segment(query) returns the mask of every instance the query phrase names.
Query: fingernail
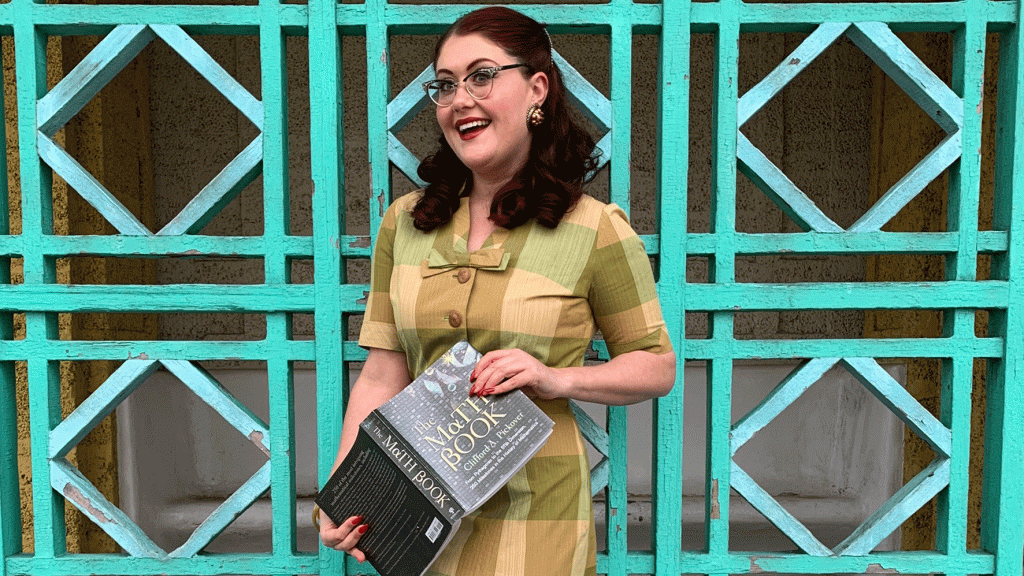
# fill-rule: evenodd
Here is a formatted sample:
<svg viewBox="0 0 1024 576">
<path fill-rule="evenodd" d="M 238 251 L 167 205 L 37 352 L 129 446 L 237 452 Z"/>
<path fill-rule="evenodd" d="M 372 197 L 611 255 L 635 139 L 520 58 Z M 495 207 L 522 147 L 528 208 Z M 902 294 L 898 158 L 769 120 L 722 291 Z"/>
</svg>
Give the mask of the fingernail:
<svg viewBox="0 0 1024 576">
<path fill-rule="evenodd" d="M 360 526 L 355 530 L 360 534 L 364 534 L 366 533 L 368 529 L 368 525 L 364 524 Z"/>
<path fill-rule="evenodd" d="M 476 376 L 475 374 L 471 374 L 470 378 L 470 382 L 475 382 Z"/>
<path fill-rule="evenodd" d="M 362 516 L 357 516 L 352 519 L 351 523 L 354 525 L 359 525 L 362 521 Z"/>
</svg>

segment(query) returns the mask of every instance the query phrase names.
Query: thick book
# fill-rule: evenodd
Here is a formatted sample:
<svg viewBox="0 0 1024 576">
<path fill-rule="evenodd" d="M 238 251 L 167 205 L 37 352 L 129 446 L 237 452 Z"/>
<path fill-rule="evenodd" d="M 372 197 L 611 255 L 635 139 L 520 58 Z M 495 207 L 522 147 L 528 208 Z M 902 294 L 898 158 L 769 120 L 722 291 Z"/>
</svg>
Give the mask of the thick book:
<svg viewBox="0 0 1024 576">
<path fill-rule="evenodd" d="M 338 524 L 353 516 L 362 516 L 369 528 L 357 545 L 381 576 L 422 576 L 456 530 L 463 516 L 479 507 L 524 466 L 550 436 L 554 423 L 520 390 L 496 396 L 469 397 L 469 377 L 481 354 L 464 340 L 451 348 L 401 392 L 370 414 L 361 424 L 353 447 L 314 500 Z"/>
</svg>

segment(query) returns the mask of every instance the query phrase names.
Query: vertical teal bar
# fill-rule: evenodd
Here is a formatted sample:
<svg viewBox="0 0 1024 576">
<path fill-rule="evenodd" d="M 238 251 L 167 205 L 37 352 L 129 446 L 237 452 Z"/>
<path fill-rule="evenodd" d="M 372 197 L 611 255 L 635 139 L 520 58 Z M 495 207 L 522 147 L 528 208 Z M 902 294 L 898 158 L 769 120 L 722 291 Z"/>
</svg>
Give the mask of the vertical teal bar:
<svg viewBox="0 0 1024 576">
<path fill-rule="evenodd" d="M 627 419 L 626 408 L 622 406 L 607 406 L 606 411 L 607 430 L 609 434 L 609 474 L 607 486 L 605 490 L 606 498 L 605 514 L 606 536 L 607 575 L 624 576 L 628 573 L 627 566 L 628 544 L 628 501 L 627 488 L 628 452 Z"/>
<path fill-rule="evenodd" d="M 984 78 L 986 27 L 984 7 L 978 0 L 971 0 L 967 9 L 968 21 L 954 33 L 952 88 L 964 99 L 961 158 L 950 170 L 948 214 L 948 229 L 958 232 L 959 245 L 956 253 L 947 258 L 946 280 L 975 281 L 977 276 L 977 239 L 981 168 L 982 101 Z M 940 419 L 952 431 L 952 449 L 949 487 L 938 495 L 936 549 L 950 555 L 961 556 L 966 554 L 968 494 L 970 481 L 971 421 L 971 392 L 973 384 L 973 357 L 967 353 L 943 361 L 940 406 Z M 964 343 L 955 349 L 968 350 L 967 344 L 974 338 L 975 311 L 970 309 L 959 309 L 946 312 L 944 323 L 945 336 Z"/>
<path fill-rule="evenodd" d="M 279 20 L 280 0 L 260 0 L 260 37 L 261 93 L 264 109 L 263 146 L 263 195 L 264 201 L 265 281 L 268 285 L 283 286 L 290 281 L 290 263 L 285 256 L 283 240 L 288 233 L 289 222 L 288 133 L 286 58 L 285 38 Z M 271 465 L 272 542 L 273 555 L 283 558 L 293 557 L 296 551 L 296 501 L 294 419 L 294 383 L 292 362 L 268 354 L 267 363 Z M 268 313 L 266 342 L 271 345 L 292 339 L 290 313 Z"/>
<path fill-rule="evenodd" d="M 632 76 L 632 0 L 611 0 L 611 16 L 610 61 L 612 122 L 610 181 L 610 200 L 621 207 L 628 215 L 630 211 L 631 128 Z M 607 412 L 607 424 L 610 437 L 609 476 L 606 497 L 605 519 L 607 528 L 606 538 L 608 575 L 627 575 L 628 533 L 627 495 L 628 439 L 625 407 L 608 407 Z"/>
<path fill-rule="evenodd" d="M 1024 495 L 1020 488 L 1020 463 L 1024 448 L 1024 436 L 1021 431 L 1024 420 L 1024 383 L 1021 378 L 1024 368 L 1024 318 L 1021 313 L 1024 302 L 1024 164 L 1024 135 L 1021 131 L 1021 115 L 1024 111 L 1024 100 L 1020 89 L 1024 82 L 1024 69 L 1022 65 L 1021 14 L 1018 10 L 1018 23 L 1001 34 L 998 79 L 994 229 L 1007 231 L 1009 236 L 1007 253 L 993 257 L 992 278 L 1009 282 L 1008 309 L 990 315 L 990 333 L 1004 337 L 1005 351 L 1002 360 L 989 360 L 989 376 L 986 383 L 986 407 L 981 545 L 984 551 L 995 554 L 995 575 L 1000 576 L 1020 576 L 1024 561 L 1024 532 L 1020 512 L 1024 507 Z"/>
<path fill-rule="evenodd" d="M 18 474 L 18 450 L 16 384 L 14 361 L 0 361 L 0 462 L 4 463 L 0 468 L 0 576 L 7 576 L 6 558 L 22 551 L 20 493 Z M 6 153 L 0 156 L 0 236 L 10 235 L 10 205 L 11 198 L 7 174 L 8 166 Z M 10 342 L 14 339 L 12 314 L 0 314 L 0 341 Z M 0 258 L 0 285 L 11 285 L 11 258 Z M 0 94 L 0 118 L 5 118 L 4 98 Z M 1 141 L 6 142 L 6 128 L 0 132 L 4 137 Z M 0 64 L 0 79 L 3 79 L 3 66 Z"/>
<path fill-rule="evenodd" d="M 611 125 L 612 136 L 611 140 L 612 158 L 610 169 L 610 202 L 618 204 L 629 216 L 630 212 L 631 127 L 632 73 L 632 0 L 611 0 L 611 31 L 610 84 L 612 116 Z"/>
<path fill-rule="evenodd" d="M 15 0 L 16 6 L 14 24 L 22 211 L 22 233 L 24 240 L 24 279 L 27 286 L 46 284 L 54 280 L 54 269 L 39 249 L 41 236 L 52 233 L 52 175 L 44 167 L 37 152 L 36 137 L 36 101 L 46 92 L 46 36 L 36 29 L 32 17 L 35 11 L 31 0 Z M 60 418 L 60 381 L 56 363 L 48 362 L 46 358 L 34 357 L 28 359 L 28 376 L 35 557 L 49 558 L 66 553 L 64 517 L 64 500 L 53 491 L 50 484 L 48 445 L 49 434 Z M 27 313 L 26 318 L 26 342 L 43 342 L 57 336 L 55 316 L 47 313 Z"/>
<path fill-rule="evenodd" d="M 340 289 L 342 280 L 341 255 L 340 247 L 343 175 L 342 158 L 342 136 L 341 49 L 336 16 L 337 4 L 332 0 L 310 0 L 308 4 L 309 14 L 309 39 L 311 168 L 314 187 L 313 198 L 313 222 L 316 342 L 318 447 L 320 486 L 328 478 L 337 449 L 341 426 L 344 359 L 342 341 L 345 335 L 342 324 L 341 299 Z M 343 554 L 320 547 L 320 574 L 335 576 L 345 573 Z"/>
<path fill-rule="evenodd" d="M 659 166 L 658 174 L 660 259 L 658 285 L 664 317 L 676 351 L 677 367 L 675 386 L 670 394 L 653 402 L 652 461 L 653 526 L 652 543 L 656 576 L 675 576 L 680 574 L 680 556 L 681 526 L 684 371 L 686 355 L 685 312 L 687 213 L 687 190 L 690 69 L 690 0 L 663 1 L 659 62 L 660 113 L 658 134 Z"/>
<path fill-rule="evenodd" d="M 375 246 L 376 237 L 384 212 L 391 201 L 391 169 L 388 154 L 388 134 L 387 107 L 390 97 L 389 31 L 384 18 L 386 0 L 366 0 L 366 69 L 368 149 L 370 169 L 370 186 L 368 203 L 371 241 Z"/>
<path fill-rule="evenodd" d="M 715 41 L 716 66 L 714 80 L 712 192 L 712 231 L 717 239 L 717 247 L 709 272 L 712 281 L 718 286 L 735 282 L 735 253 L 736 159 L 738 51 L 740 0 L 720 0 L 719 5 L 721 18 Z M 731 452 L 729 434 L 731 423 L 731 391 L 733 366 L 732 349 L 734 317 L 732 312 L 713 312 L 710 319 L 709 335 L 718 353 L 708 362 L 706 496 L 706 547 L 713 559 L 723 559 L 728 555 Z"/>
</svg>

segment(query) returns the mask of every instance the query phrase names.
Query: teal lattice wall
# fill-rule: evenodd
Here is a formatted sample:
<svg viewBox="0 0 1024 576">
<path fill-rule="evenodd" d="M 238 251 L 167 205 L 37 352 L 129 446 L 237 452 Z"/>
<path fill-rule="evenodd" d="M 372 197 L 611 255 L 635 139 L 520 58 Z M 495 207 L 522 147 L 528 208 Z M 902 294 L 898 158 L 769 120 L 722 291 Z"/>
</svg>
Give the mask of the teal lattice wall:
<svg viewBox="0 0 1024 576">
<path fill-rule="evenodd" d="M 606 429 L 585 423 L 589 437 L 606 458 L 594 465 L 595 487 L 606 490 L 608 534 L 598 571 L 611 574 L 880 573 L 1021 574 L 1023 541 L 1020 476 L 1024 337 L 1024 185 L 1022 124 L 1020 2 L 987 0 L 929 3 L 750 4 L 734 0 L 652 4 L 615 0 L 595 5 L 528 5 L 521 8 L 559 33 L 597 30 L 610 35 L 610 98 L 604 97 L 562 59 L 576 103 L 602 135 L 612 201 L 629 207 L 630 194 L 632 42 L 636 33 L 659 33 L 659 229 L 643 239 L 657 260 L 663 308 L 680 358 L 706 361 L 708 376 L 706 549 L 681 551 L 682 383 L 655 404 L 652 549 L 639 551 L 627 547 L 626 506 L 626 411 L 609 409 Z M 0 33 L 14 40 L 17 95 L 21 192 L 21 234 L 12 235 L 6 210 L 0 210 L 0 509 L 3 558 L 0 576 L 100 574 L 343 574 L 369 571 L 332 552 L 296 553 L 293 362 L 317 362 L 320 477 L 327 476 L 340 428 L 339 412 L 348 364 L 366 356 L 346 335 L 343 317 L 361 312 L 365 286 L 346 283 L 345 261 L 369 256 L 367 237 L 344 235 L 340 34 L 366 36 L 371 230 L 375 231 L 390 197 L 390 162 L 414 180 L 416 159 L 394 135 L 427 103 L 416 81 L 390 99 L 388 35 L 437 33 L 470 7 L 317 1 L 294 5 L 268 0 L 246 6 L 83 6 L 14 1 L 0 5 Z M 257 127 L 260 134 L 167 225 L 149 230 L 53 139 L 63 125 L 150 42 L 159 39 L 176 51 Z M 849 37 L 946 132 L 943 141 L 850 227 L 836 224 L 738 129 L 833 42 Z M 268 455 L 266 464 L 175 550 L 162 550 L 65 460 L 69 450 L 161 365 L 172 373 Z M 835 364 L 844 367 L 934 450 L 935 459 L 842 543 L 829 549 L 732 460 L 736 451 Z M 264 207 L 288 205 L 285 36 L 308 35 L 313 230 L 311 237 L 290 234 L 286 215 L 267 208 L 263 233 L 255 237 L 210 236 L 199 233 L 236 194 L 262 174 Z M 250 342 L 60 342 L 55 333 L 57 312 L 143 312 L 253 312 L 267 315 L 266 338 Z M 82 254 L 115 257 L 229 254 L 263 260 L 264 282 L 254 285 L 88 286 L 55 284 L 55 259 Z M 737 311 L 841 310 L 944 310 L 946 332 L 940 339 L 738 340 L 733 335 Z M 736 282 L 736 257 L 784 254 L 820 255 L 937 254 L 946 258 L 946 280 L 932 283 L 817 283 L 773 285 Z M 712 211 L 709 233 L 689 233 L 686 225 L 691 36 L 694 31 L 715 36 Z M 978 229 L 985 35 L 1000 34 L 994 226 Z M 982 550 L 966 550 L 973 360 L 988 360 Z M 763 403 L 733 425 L 730 418 L 733 362 L 753 358 L 806 358 Z M 25 362 L 29 385 L 35 551 L 22 554 L 16 453 L 15 362 Z M 273 509 L 273 550 L 265 554 L 200 554 L 205 545 L 257 498 L 269 491 Z M 197 362 L 226 358 L 264 361 L 271 384 L 269 422 L 264 422 L 224 390 Z M 740 95 L 737 78 L 739 34 L 753 31 L 806 32 L 808 37 L 763 80 Z M 734 489 L 799 546 L 794 554 L 730 552 L 729 495 Z M 209 33 L 259 35 L 262 99 L 255 98 L 198 45 L 192 36 Z M 736 224 L 736 170 L 753 180 L 803 231 L 789 234 L 740 234 Z M 883 226 L 943 171 L 949 174 L 949 216 L 946 232 L 884 233 Z M 56 173 L 118 230 L 114 236 L 55 236 L 50 187 Z M 942 407 L 935 418 L 878 366 L 879 358 L 932 358 L 942 360 Z M 57 363 L 63 360 L 124 360 L 119 369 L 66 419 L 60 416 Z M 939 527 L 934 551 L 871 553 L 876 544 L 937 495 Z M 63 509 L 68 501 L 103 528 L 124 549 L 124 555 L 78 555 L 65 553 Z M 103 35 L 101 43 L 52 89 L 45 84 L 45 45 L 49 35 Z M 900 31 L 951 32 L 954 39 L 952 83 L 941 82 L 894 34 Z M 686 311 L 709 314 L 709 338 L 686 341 L 683 324 Z M 316 340 L 302 342 L 291 337 L 292 314 L 313 314 Z M 686 258 L 707 257 L 712 271 L 706 284 L 686 281 Z M 292 284 L 288 264 L 303 259 L 314 262 L 314 283 Z M 988 335 L 976 336 L 973 322 L 978 309 L 992 313 Z M 991 280 L 976 279 L 978 255 L 992 256 Z M 10 259 L 23 261 L 24 283 L 11 284 Z M 14 339 L 13 314 L 25 314 L 26 337 Z"/>
</svg>

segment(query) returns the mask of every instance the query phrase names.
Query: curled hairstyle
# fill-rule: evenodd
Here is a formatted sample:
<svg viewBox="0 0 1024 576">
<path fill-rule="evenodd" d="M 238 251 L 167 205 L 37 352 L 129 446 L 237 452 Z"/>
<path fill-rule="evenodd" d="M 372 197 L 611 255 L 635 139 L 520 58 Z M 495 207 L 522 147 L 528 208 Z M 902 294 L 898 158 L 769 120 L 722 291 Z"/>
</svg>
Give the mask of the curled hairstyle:
<svg viewBox="0 0 1024 576">
<path fill-rule="evenodd" d="M 435 64 L 443 43 L 452 36 L 478 34 L 497 45 L 518 61 L 526 65 L 524 74 L 529 76 L 542 71 L 548 76 L 549 91 L 541 108 L 547 121 L 532 129 L 532 143 L 528 159 L 522 171 L 496 193 L 491 205 L 490 218 L 498 225 L 511 230 L 533 218 L 546 227 L 554 228 L 582 195 L 584 182 L 596 167 L 599 154 L 590 135 L 572 120 L 567 106 L 566 92 L 560 71 L 553 62 L 550 38 L 541 24 L 520 13 L 505 7 L 495 6 L 473 11 L 457 20 L 438 40 L 434 55 Z M 412 211 L 415 228 L 428 232 L 447 223 L 458 208 L 463 187 L 471 177 L 471 172 L 459 159 L 442 134 L 439 140 L 440 148 L 420 164 L 417 174 L 429 184 Z"/>
</svg>

